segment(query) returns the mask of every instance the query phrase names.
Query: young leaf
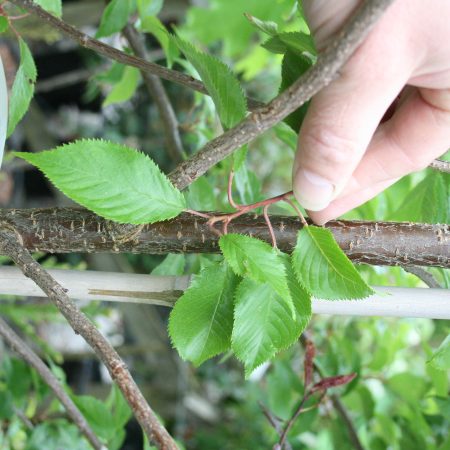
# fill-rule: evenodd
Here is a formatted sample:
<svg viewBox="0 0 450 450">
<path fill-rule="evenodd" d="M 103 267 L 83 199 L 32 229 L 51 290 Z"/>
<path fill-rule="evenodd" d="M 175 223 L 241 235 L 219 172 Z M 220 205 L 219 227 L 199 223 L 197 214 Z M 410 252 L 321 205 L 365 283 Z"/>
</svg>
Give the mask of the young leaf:
<svg viewBox="0 0 450 450">
<path fill-rule="evenodd" d="M 140 30 L 144 32 L 151 33 L 159 42 L 164 51 L 167 61 L 167 66 L 172 67 L 174 60 L 179 56 L 179 51 L 177 46 L 174 41 L 169 34 L 166 29 L 162 22 L 156 17 L 152 15 L 144 16 L 146 17 L 141 16 Z"/>
<path fill-rule="evenodd" d="M 450 370 L 450 336 L 449 334 L 434 353 L 432 357 L 428 363 L 438 370 L 446 371 Z"/>
<path fill-rule="evenodd" d="M 243 14 L 249 21 L 254 26 L 261 31 L 270 36 L 275 36 L 278 32 L 278 24 L 272 21 L 265 21 L 261 20 L 254 16 L 248 13 Z"/>
<path fill-rule="evenodd" d="M 85 139 L 58 147 L 54 150 L 37 153 L 15 153 L 15 155 L 24 159 L 42 170 L 54 185 L 70 198 L 101 216 L 114 221 L 133 224 L 151 223 L 175 217 L 186 208 L 184 196 L 177 190 L 149 157 L 137 151 L 119 144 L 101 140 Z"/>
<path fill-rule="evenodd" d="M 353 265 L 337 244 L 329 229 L 309 226 L 301 229 L 298 234 L 297 243 L 292 256 L 292 265 L 301 284 L 316 298 L 327 299 L 357 299 L 366 297 L 372 294 L 373 290 L 367 285 Z"/>
<path fill-rule="evenodd" d="M 122 30 L 127 23 L 129 15 L 132 11 L 132 2 L 129 0 L 112 0 L 106 7 L 104 11 L 96 34 L 96 38 L 106 37 Z"/>
<path fill-rule="evenodd" d="M 122 74 L 120 81 L 116 84 L 114 86 L 105 99 L 102 106 L 107 106 L 115 103 L 119 103 L 124 102 L 130 99 L 134 94 L 137 88 L 139 82 L 140 76 L 139 70 L 133 67 L 126 66 Z"/>
<path fill-rule="evenodd" d="M 34 0 L 34 2 L 41 6 L 44 9 L 54 15 L 60 18 L 62 15 L 62 4 L 61 0 Z"/>
<path fill-rule="evenodd" d="M 139 15 L 142 20 L 150 16 L 154 16 L 158 15 L 164 4 L 164 0 L 137 0 L 137 6 Z"/>
<path fill-rule="evenodd" d="M 194 279 L 191 285 L 177 302 L 171 313 L 169 323 L 169 333 L 174 346 L 183 359 L 192 361 L 195 365 L 199 365 L 206 360 L 230 348 L 230 340 L 233 323 L 233 297 L 238 278 L 234 274 L 225 262 L 212 264 L 201 271 Z"/>
<path fill-rule="evenodd" d="M 271 37 L 265 42 L 262 45 L 265 49 L 274 53 L 285 54 L 288 50 L 293 52 L 298 55 L 300 55 L 306 52 L 312 55 L 316 55 L 316 51 L 313 39 L 312 39 L 311 35 L 300 32 L 284 32 Z"/>
<path fill-rule="evenodd" d="M 221 237 L 219 241 L 219 245 L 226 260 L 237 275 L 250 278 L 255 281 L 262 283 L 268 283 L 293 312 L 294 310 L 293 301 L 290 294 L 284 263 L 278 252 L 268 244 L 258 239 L 238 234 L 228 234 Z"/>
<path fill-rule="evenodd" d="M 0 16 L 0 33 L 6 32 L 5 31 L 9 29 L 9 24 L 8 19 L 4 16 Z"/>
<path fill-rule="evenodd" d="M 257 282 L 247 278 L 241 282 L 236 292 L 235 303 L 234 324 L 232 336 L 232 349 L 236 356 L 244 363 L 247 378 L 253 370 L 261 364 L 273 357 L 277 352 L 292 345 L 299 337 L 305 326 L 304 311 L 298 311 L 298 315 L 293 318 L 289 307 L 280 297 L 270 284 Z"/>
<path fill-rule="evenodd" d="M 12 87 L 9 108 L 9 118 L 7 136 L 10 136 L 14 130 L 17 124 L 23 117 L 27 110 L 34 93 L 34 89 L 37 76 L 37 70 L 31 53 L 26 43 L 21 39 L 19 39 L 20 49 L 20 64 Z"/>
<path fill-rule="evenodd" d="M 280 93 L 284 91 L 289 87 L 313 65 L 311 59 L 303 55 L 298 54 L 288 50 L 283 57 L 282 66 L 282 79 L 279 91 Z M 308 101 L 287 117 L 284 120 L 297 134 L 305 116 L 310 102 Z"/>
<path fill-rule="evenodd" d="M 409 192 L 406 198 L 396 212 L 391 215 L 390 220 L 406 221 L 430 223 L 450 223 L 450 175 L 435 172 L 431 172 L 418 184 Z"/>
<path fill-rule="evenodd" d="M 201 52 L 188 42 L 178 37 L 173 37 L 179 48 L 195 68 L 199 74 L 213 100 L 222 123 L 225 128 L 231 128 L 244 118 L 247 109 L 245 96 L 239 82 L 228 66 L 218 59 L 211 55 Z"/>
<path fill-rule="evenodd" d="M 156 267 L 155 267 L 151 273 L 153 275 L 170 276 L 179 276 L 183 275 L 186 262 L 185 254 L 168 254 L 162 262 Z"/>
</svg>

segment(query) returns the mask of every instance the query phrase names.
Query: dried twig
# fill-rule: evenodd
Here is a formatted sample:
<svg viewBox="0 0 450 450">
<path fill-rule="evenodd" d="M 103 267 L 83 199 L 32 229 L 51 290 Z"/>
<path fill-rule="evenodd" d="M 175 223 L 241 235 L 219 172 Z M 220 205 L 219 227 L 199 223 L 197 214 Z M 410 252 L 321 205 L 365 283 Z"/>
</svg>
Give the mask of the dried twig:
<svg viewBox="0 0 450 450">
<path fill-rule="evenodd" d="M 68 415 L 81 432 L 96 450 L 100 450 L 105 448 L 92 430 L 88 423 L 74 403 L 65 391 L 56 377 L 41 359 L 14 331 L 1 317 L 0 320 L 0 335 L 9 346 L 25 361 L 37 371 L 44 381 L 51 389 L 66 409 Z M 21 419 L 29 425 L 30 421 L 24 415 Z"/>
<path fill-rule="evenodd" d="M 157 76 L 141 70 L 142 77 L 149 93 L 155 102 L 159 112 L 163 125 L 167 150 L 171 158 L 174 163 L 180 163 L 183 159 L 183 149 L 179 131 L 179 127 L 177 119 L 169 98 L 161 81 Z M 123 33 L 131 48 L 136 55 L 143 59 L 148 60 L 146 49 L 135 27 L 129 24 L 124 28 Z"/>
<path fill-rule="evenodd" d="M 100 332 L 68 296 L 65 289 L 38 264 L 21 244 L 18 237 L 11 232 L 0 231 L 0 253 L 6 255 L 11 258 L 27 277 L 32 279 L 41 288 L 60 311 L 76 333 L 82 336 L 106 366 L 112 378 L 117 384 L 149 439 L 162 449 L 169 450 L 177 449 L 177 446 L 146 401 L 123 361 L 114 349 Z"/>
</svg>

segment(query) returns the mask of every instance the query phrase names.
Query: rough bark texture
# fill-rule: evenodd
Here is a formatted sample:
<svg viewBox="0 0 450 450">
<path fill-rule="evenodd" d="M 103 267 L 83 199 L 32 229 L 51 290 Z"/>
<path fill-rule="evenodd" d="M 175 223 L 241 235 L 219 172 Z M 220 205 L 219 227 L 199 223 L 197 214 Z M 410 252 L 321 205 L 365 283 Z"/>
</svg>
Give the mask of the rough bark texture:
<svg viewBox="0 0 450 450">
<path fill-rule="evenodd" d="M 72 208 L 51 208 L 47 209 L 16 209 L 0 211 L 0 230 L 14 229 L 27 249 L 34 251 L 43 251 L 54 253 L 87 252 L 121 252 L 159 254 L 183 252 L 198 253 L 207 253 L 218 252 L 218 236 L 209 229 L 204 219 L 184 214 L 172 220 L 145 226 L 140 233 L 135 236 L 136 227 L 129 225 L 119 225 L 103 219 L 84 209 Z M 443 224 L 439 225 L 389 222 L 331 221 L 327 225 L 334 235 L 339 245 L 353 262 L 377 265 L 405 265 L 450 267 L 450 236 L 449 225 Z M 297 232 L 301 227 L 300 219 L 294 217 L 272 216 L 271 219 L 280 249 L 289 253 L 295 244 Z M 242 216 L 231 223 L 228 232 L 244 233 L 271 242 L 270 235 L 263 217 L 251 214 Z"/>
</svg>

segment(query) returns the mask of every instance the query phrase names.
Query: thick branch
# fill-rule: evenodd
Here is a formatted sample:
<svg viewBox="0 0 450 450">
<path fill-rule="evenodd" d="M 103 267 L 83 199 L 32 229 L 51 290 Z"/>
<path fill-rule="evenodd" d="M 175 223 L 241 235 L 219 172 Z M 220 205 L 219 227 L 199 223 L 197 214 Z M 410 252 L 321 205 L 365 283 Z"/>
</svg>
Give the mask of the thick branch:
<svg viewBox="0 0 450 450">
<path fill-rule="evenodd" d="M 56 396 L 64 406 L 69 416 L 82 433 L 96 450 L 102 450 L 104 447 L 95 434 L 79 410 L 65 391 L 55 376 L 40 358 L 9 326 L 1 317 L 0 320 L 0 335 L 7 344 L 25 361 L 37 371 L 44 381 L 52 390 Z"/>
<path fill-rule="evenodd" d="M 158 77 L 143 70 L 141 72 L 144 82 L 151 97 L 154 100 L 160 114 L 164 130 L 165 140 L 168 152 L 171 158 L 174 163 L 180 163 L 183 159 L 183 149 L 179 131 L 178 121 L 169 98 L 161 81 Z M 131 48 L 136 55 L 143 59 L 147 60 L 146 51 L 145 47 L 140 37 L 135 28 L 131 25 L 127 25 L 123 32 L 124 35 L 128 41 Z"/>
<path fill-rule="evenodd" d="M 116 382 L 150 441 L 155 443 L 161 449 L 170 450 L 179 448 L 162 425 L 146 401 L 123 361 L 114 349 L 100 332 L 69 297 L 63 287 L 33 259 L 27 250 L 21 246 L 18 236 L 6 231 L 0 231 L 0 253 L 6 255 L 11 258 L 27 277 L 31 278 L 44 292 L 60 311 L 76 333 L 82 336 L 106 366 L 112 378 Z"/>
<path fill-rule="evenodd" d="M 154 254 L 162 254 L 183 252 L 196 253 L 218 253 L 218 237 L 206 224 L 206 220 L 187 214 L 183 214 L 173 220 L 147 225 L 143 229 L 136 237 L 130 239 L 130 233 L 135 232 L 136 227 L 113 224 L 84 209 L 72 208 L 51 208 L 47 209 L 22 209 L 0 210 L 0 230 L 13 229 L 20 236 L 24 246 L 31 251 L 44 251 L 52 253 L 91 252 L 124 252 Z M 449 225 L 443 224 L 438 225 L 389 222 L 331 221 L 327 225 L 341 247 L 350 259 L 357 263 L 377 265 L 405 265 L 450 267 L 450 234 Z M 290 252 L 295 245 L 298 231 L 301 227 L 301 221 L 297 217 L 272 216 L 271 218 L 277 242 L 281 250 Z M 263 216 L 248 214 L 235 219 L 229 226 L 229 232 L 251 235 L 270 243 L 271 239 Z"/>
<path fill-rule="evenodd" d="M 341 68 L 369 33 L 376 22 L 393 0 L 366 0 L 325 51 L 319 55 L 316 63 L 291 86 L 268 104 L 251 114 L 237 125 L 208 143 L 198 152 L 189 159 L 181 164 L 169 175 L 173 184 L 180 189 L 183 189 L 203 174 L 210 168 L 230 154 L 235 150 L 248 143 L 282 120 L 307 101 L 335 78 Z"/>
<path fill-rule="evenodd" d="M 31 0 L 9 0 L 9 2 L 26 10 L 31 13 L 35 14 L 42 19 L 49 25 L 61 32 L 71 39 L 77 42 L 83 47 L 92 50 L 105 57 L 126 65 L 134 67 L 163 79 L 173 82 L 204 94 L 209 95 L 203 83 L 192 77 L 181 72 L 176 71 L 138 57 L 123 52 L 83 33 L 74 27 L 49 13 Z M 255 110 L 264 104 L 252 99 L 247 99 L 247 103 L 250 109 Z"/>
</svg>

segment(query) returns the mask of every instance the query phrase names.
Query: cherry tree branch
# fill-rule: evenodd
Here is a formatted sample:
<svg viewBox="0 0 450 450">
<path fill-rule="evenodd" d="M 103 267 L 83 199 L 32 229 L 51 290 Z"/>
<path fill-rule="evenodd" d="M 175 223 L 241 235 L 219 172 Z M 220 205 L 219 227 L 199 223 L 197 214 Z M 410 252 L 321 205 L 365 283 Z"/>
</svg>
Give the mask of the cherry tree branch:
<svg viewBox="0 0 450 450">
<path fill-rule="evenodd" d="M 31 0 L 7 0 L 11 3 L 22 8 L 31 13 L 35 14 L 52 27 L 56 29 L 78 43 L 82 47 L 92 50 L 105 57 L 125 65 L 129 65 L 147 73 L 152 74 L 158 77 L 175 83 L 204 94 L 210 95 L 201 81 L 194 78 L 181 72 L 173 70 L 133 55 L 128 54 L 87 35 L 76 28 L 46 11 Z M 255 110 L 264 104 L 254 99 L 247 98 L 247 104 L 250 110 Z"/>
<path fill-rule="evenodd" d="M 440 284 L 436 279 L 433 274 L 429 272 L 421 267 L 415 266 L 408 266 L 404 265 L 402 267 L 405 271 L 414 275 L 426 284 L 430 288 L 439 289 L 443 287 Z"/>
<path fill-rule="evenodd" d="M 176 450 L 177 446 L 146 401 L 123 361 L 114 349 L 100 332 L 69 297 L 66 290 L 45 270 L 32 258 L 30 254 L 21 244 L 20 236 L 10 231 L 0 231 L 0 253 L 10 257 L 26 276 L 35 282 L 55 305 L 66 319 L 76 334 L 80 334 L 92 348 L 107 368 L 112 378 L 117 384 L 146 434 L 150 442 L 154 442 L 160 449 L 169 450 Z"/>
<path fill-rule="evenodd" d="M 435 170 L 445 173 L 450 173 L 450 162 L 438 159 L 436 159 L 430 163 L 429 167 Z"/>
<path fill-rule="evenodd" d="M 91 252 L 143 253 L 148 254 L 187 253 L 219 253 L 218 237 L 207 224 L 208 219 L 182 214 L 175 219 L 143 226 L 140 233 L 136 233 L 136 227 L 131 225 L 118 225 L 101 218 L 88 210 L 80 208 L 49 208 L 45 209 L 0 209 L 0 231 L 14 230 L 21 238 L 24 246 L 31 251 L 44 251 L 52 253 Z M 338 221 L 329 221 L 326 226 L 333 234 L 339 245 L 353 262 L 375 265 L 402 265 L 433 266 L 450 268 L 450 227 L 446 224 L 418 224 L 402 222 Z M 296 217 L 271 215 L 270 218 L 278 245 L 281 251 L 291 252 L 296 243 L 298 230 L 302 227 L 300 219 Z M 247 214 L 239 217 L 229 224 L 228 231 L 253 236 L 270 243 L 271 239 L 264 217 L 253 214 Z"/>
<path fill-rule="evenodd" d="M 171 158 L 174 163 L 179 163 L 184 160 L 183 153 L 184 153 L 180 136 L 178 122 L 170 100 L 160 79 L 160 78 L 141 69 L 143 79 L 151 98 L 153 99 L 157 107 L 163 124 L 165 139 L 167 150 Z M 128 24 L 123 31 L 123 34 L 126 38 L 131 48 L 136 55 L 143 59 L 147 60 L 147 52 L 139 34 L 133 26 Z"/>
<path fill-rule="evenodd" d="M 0 320 L 0 335 L 7 344 L 25 361 L 37 371 L 44 381 L 51 389 L 66 409 L 68 415 L 81 432 L 96 450 L 102 450 L 104 447 L 91 428 L 84 417 L 71 399 L 65 391 L 56 377 L 41 359 L 14 331 L 1 317 Z"/>
<path fill-rule="evenodd" d="M 253 140 L 289 115 L 337 77 L 338 73 L 341 68 L 367 36 L 376 22 L 394 0 L 368 0 L 363 3 L 356 13 L 346 24 L 330 45 L 318 57 L 317 62 L 292 85 L 269 103 L 246 117 L 243 121 L 208 143 L 197 153 L 177 167 L 169 176 L 172 183 L 179 189 L 183 189 L 202 175 L 210 168 L 239 148 Z"/>
</svg>

